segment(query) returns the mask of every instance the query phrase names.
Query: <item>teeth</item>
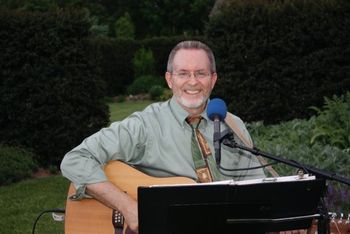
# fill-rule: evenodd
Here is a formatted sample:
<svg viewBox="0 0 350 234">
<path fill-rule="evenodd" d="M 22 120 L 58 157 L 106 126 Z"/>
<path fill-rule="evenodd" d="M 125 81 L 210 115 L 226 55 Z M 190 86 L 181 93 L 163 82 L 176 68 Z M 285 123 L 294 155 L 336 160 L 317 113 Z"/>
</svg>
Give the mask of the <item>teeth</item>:
<svg viewBox="0 0 350 234">
<path fill-rule="evenodd" d="M 192 94 L 196 94 L 200 92 L 197 90 L 186 90 L 187 93 Z"/>
</svg>

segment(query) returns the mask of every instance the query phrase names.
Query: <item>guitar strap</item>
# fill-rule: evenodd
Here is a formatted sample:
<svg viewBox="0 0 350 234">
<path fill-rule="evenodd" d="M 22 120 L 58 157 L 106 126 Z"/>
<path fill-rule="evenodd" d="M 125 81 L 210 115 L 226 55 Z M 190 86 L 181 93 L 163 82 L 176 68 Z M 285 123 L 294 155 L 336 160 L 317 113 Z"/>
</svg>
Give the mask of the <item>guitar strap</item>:
<svg viewBox="0 0 350 234">
<path fill-rule="evenodd" d="M 237 121 L 238 121 L 234 115 L 228 112 L 225 119 L 225 122 L 228 126 L 237 136 L 243 143 L 246 147 L 253 148 L 253 143 L 251 139 L 252 138 L 247 137 L 238 126 Z M 269 173 L 274 177 L 278 177 L 279 176 L 277 172 L 271 167 L 273 166 L 267 166 L 266 168 Z M 266 165 L 267 165 L 267 161 L 261 156 L 259 155 L 255 156 L 257 157 L 259 161 L 263 166 Z"/>
</svg>

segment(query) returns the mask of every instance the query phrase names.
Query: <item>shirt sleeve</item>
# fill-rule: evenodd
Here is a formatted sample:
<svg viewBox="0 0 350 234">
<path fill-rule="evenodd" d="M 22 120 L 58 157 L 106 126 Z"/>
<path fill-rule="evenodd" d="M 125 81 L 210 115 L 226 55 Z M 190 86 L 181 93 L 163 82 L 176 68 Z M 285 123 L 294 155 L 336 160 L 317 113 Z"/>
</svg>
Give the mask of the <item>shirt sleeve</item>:
<svg viewBox="0 0 350 234">
<path fill-rule="evenodd" d="M 110 127 L 101 129 L 100 131 L 87 138 L 79 145 L 66 154 L 63 159 L 61 165 L 61 169 L 62 175 L 72 181 L 78 191 L 74 196 L 75 199 L 80 199 L 86 196 L 85 191 L 86 185 L 95 183 L 104 182 L 108 180 L 104 172 L 103 168 L 105 164 L 112 160 L 119 160 L 127 162 L 131 162 L 142 156 L 145 148 L 146 140 L 145 127 L 143 119 L 139 114 L 135 113 L 123 121 L 113 123 Z"/>
</svg>

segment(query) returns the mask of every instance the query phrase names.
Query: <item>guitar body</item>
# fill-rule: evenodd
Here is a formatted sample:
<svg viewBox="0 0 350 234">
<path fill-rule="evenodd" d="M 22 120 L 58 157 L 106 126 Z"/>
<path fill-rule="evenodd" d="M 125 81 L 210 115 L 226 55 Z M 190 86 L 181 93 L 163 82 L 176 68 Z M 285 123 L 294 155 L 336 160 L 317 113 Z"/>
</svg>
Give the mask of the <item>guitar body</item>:
<svg viewBox="0 0 350 234">
<path fill-rule="evenodd" d="M 66 202 L 65 225 L 65 234 L 110 234 L 114 233 L 114 228 L 112 224 L 112 211 L 113 210 L 94 199 L 83 199 L 79 201 L 73 201 L 69 199 L 70 196 L 75 194 L 75 187 L 71 184 L 69 188 L 67 201 Z M 122 162 L 118 161 L 112 161 L 106 165 L 104 170 L 108 178 L 108 180 L 130 195 L 133 199 L 137 200 L 137 188 L 140 186 L 146 186 L 168 184 L 186 184 L 197 183 L 193 180 L 185 177 L 174 177 L 160 178 L 149 176 Z"/>
<path fill-rule="evenodd" d="M 115 233 L 112 221 L 112 211 L 113 210 L 94 199 L 85 199 L 78 201 L 73 201 L 68 198 L 73 195 L 74 195 L 76 191 L 72 183 L 69 188 L 67 201 L 66 202 L 65 225 L 65 234 L 111 234 Z M 146 186 L 168 184 L 190 184 L 197 183 L 193 180 L 185 177 L 174 177 L 160 178 L 149 176 L 124 163 L 117 161 L 112 161 L 103 168 L 109 180 L 114 184 L 127 193 L 137 201 L 137 188 L 140 186 Z M 331 233 L 335 233 L 350 234 L 350 224 L 345 220 L 334 220 L 330 222 Z M 307 232 L 309 234 L 317 234 L 317 222 L 313 222 L 313 224 Z"/>
</svg>

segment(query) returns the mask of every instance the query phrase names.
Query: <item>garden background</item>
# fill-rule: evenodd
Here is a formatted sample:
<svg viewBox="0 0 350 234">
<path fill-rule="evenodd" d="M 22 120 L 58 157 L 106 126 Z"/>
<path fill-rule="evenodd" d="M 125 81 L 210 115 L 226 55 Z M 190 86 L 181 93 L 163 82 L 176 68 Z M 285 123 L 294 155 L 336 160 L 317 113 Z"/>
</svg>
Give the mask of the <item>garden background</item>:
<svg viewBox="0 0 350 234">
<path fill-rule="evenodd" d="M 54 207 L 63 207 L 67 183 L 59 174 L 58 166 L 64 154 L 87 136 L 114 121 L 124 117 L 113 118 L 113 111 L 122 111 L 129 107 L 131 111 L 142 109 L 144 103 L 166 100 L 171 95 L 165 84 L 163 77 L 169 52 L 176 43 L 185 39 L 194 39 L 203 41 L 212 47 L 217 59 L 218 81 L 212 96 L 224 99 L 230 111 L 239 116 L 246 122 L 257 147 L 268 152 L 305 163 L 350 177 L 349 159 L 350 149 L 350 44 L 350 4 L 344 0 L 284 0 L 219 1 L 209 0 L 140 1 L 104 0 L 97 1 L 63 0 L 0 0 L 0 186 L 0 203 L 10 204 L 3 214 L 3 224 L 13 233 L 23 233 L 33 222 L 36 215 L 42 210 Z M 349 187 L 330 182 L 328 201 L 331 210 L 349 213 Z M 18 204 L 23 204 L 27 198 L 32 201 L 34 196 L 44 198 L 52 191 L 61 198 L 51 199 L 57 203 L 34 202 L 22 218 Z M 38 186 L 42 180 L 30 179 L 38 170 L 57 175 L 46 179 L 49 186 Z M 276 164 L 275 169 L 282 175 L 295 173 L 294 169 Z M 14 188 L 29 192 L 24 198 L 13 192 Z M 141 106 L 133 107 L 137 100 L 142 100 Z M 31 184 L 39 190 L 40 194 L 35 194 Z M 25 229 L 19 229 L 22 222 L 26 222 Z"/>
</svg>

